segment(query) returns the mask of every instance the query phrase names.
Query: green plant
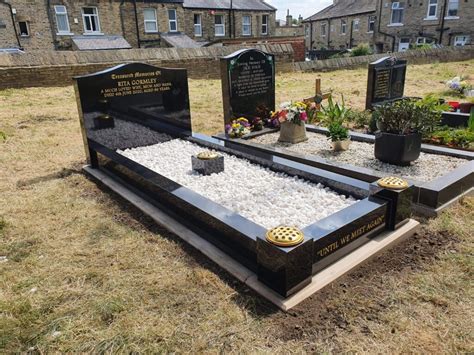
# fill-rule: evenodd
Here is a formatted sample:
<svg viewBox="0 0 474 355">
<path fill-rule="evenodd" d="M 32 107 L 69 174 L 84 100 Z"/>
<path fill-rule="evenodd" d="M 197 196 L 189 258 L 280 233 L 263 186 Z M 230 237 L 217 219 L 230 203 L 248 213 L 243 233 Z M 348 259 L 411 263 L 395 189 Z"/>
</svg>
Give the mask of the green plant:
<svg viewBox="0 0 474 355">
<path fill-rule="evenodd" d="M 362 43 L 361 43 L 351 50 L 350 55 L 352 57 L 368 55 L 372 54 L 372 51 L 368 44 Z"/>
<path fill-rule="evenodd" d="M 5 133 L 2 131 L 0 131 L 0 141 L 6 141 L 7 137 L 6 133 Z"/>
<path fill-rule="evenodd" d="M 425 97 L 415 103 L 419 106 L 425 106 L 430 109 L 434 111 L 440 111 L 438 112 L 448 111 L 450 110 L 450 106 L 438 97 L 432 94 L 429 94 L 425 96 Z"/>
<path fill-rule="evenodd" d="M 328 134 L 327 132 L 328 137 L 332 142 L 345 140 L 349 138 L 349 132 L 348 128 L 344 127 L 341 123 L 337 122 L 333 122 L 329 125 L 328 130 Z"/>
<path fill-rule="evenodd" d="M 458 147 L 468 149 L 472 149 L 474 144 L 474 131 L 467 129 L 457 129 L 446 127 L 432 132 L 426 140 L 427 142 L 454 147 Z"/>
<path fill-rule="evenodd" d="M 425 135 L 433 131 L 438 126 L 441 119 L 441 111 L 433 111 L 431 106 L 420 104 L 418 99 L 407 98 L 390 103 L 387 103 L 376 108 L 378 127 L 381 131 L 394 134 L 401 134 L 420 133 Z"/>
<path fill-rule="evenodd" d="M 372 117 L 371 112 L 367 110 L 363 111 L 350 110 L 347 115 L 347 119 L 348 121 L 353 123 L 356 128 L 361 128 L 369 126 Z"/>
<path fill-rule="evenodd" d="M 318 118 L 324 125 L 329 126 L 333 123 L 338 123 L 342 125 L 348 120 L 349 114 L 351 110 L 346 108 L 343 95 L 341 104 L 333 101 L 332 96 L 327 99 L 327 105 L 321 105 L 321 110 L 318 114 Z"/>
<path fill-rule="evenodd" d="M 474 110 L 472 109 L 471 108 L 470 116 L 468 122 L 468 130 L 472 132 L 474 132 Z"/>
</svg>

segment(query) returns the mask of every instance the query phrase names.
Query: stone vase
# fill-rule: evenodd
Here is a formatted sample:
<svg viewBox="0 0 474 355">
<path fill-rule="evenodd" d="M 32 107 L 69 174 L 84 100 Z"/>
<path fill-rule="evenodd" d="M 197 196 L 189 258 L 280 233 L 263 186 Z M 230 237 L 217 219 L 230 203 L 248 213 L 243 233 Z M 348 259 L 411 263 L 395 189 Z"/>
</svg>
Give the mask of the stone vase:
<svg viewBox="0 0 474 355">
<path fill-rule="evenodd" d="M 302 121 L 300 125 L 289 122 L 282 122 L 280 129 L 280 135 L 278 141 L 281 142 L 289 143 L 293 144 L 305 141 L 308 139 L 306 135 L 306 128 L 304 123 Z"/>
<path fill-rule="evenodd" d="M 347 140 L 338 141 L 334 141 L 332 142 L 332 146 L 334 151 L 344 151 L 348 150 L 351 140 L 349 139 L 345 139 Z"/>
</svg>

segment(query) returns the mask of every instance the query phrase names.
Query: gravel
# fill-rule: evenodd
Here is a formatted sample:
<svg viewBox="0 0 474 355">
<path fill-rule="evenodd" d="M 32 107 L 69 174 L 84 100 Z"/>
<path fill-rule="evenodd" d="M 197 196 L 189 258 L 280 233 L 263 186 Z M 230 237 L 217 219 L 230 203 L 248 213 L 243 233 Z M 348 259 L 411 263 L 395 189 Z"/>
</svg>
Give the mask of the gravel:
<svg viewBox="0 0 474 355">
<path fill-rule="evenodd" d="M 173 138 L 165 133 L 159 133 L 139 124 L 115 118 L 114 120 L 115 128 L 95 129 L 89 126 L 87 131 L 88 137 L 103 145 L 112 149 L 124 149 L 134 147 L 150 145 L 170 140 Z"/>
<path fill-rule="evenodd" d="M 219 152 L 224 158 L 225 169 L 222 173 L 203 176 L 192 171 L 191 164 L 191 156 L 205 150 L 198 145 L 179 139 L 175 139 L 164 143 L 119 151 L 119 153 L 160 174 L 241 215 L 266 228 L 271 228 L 281 225 L 295 226 L 301 228 L 328 216 L 355 203 L 356 199 L 339 194 L 320 184 L 315 184 L 300 178 L 281 173 L 274 172 L 261 166 L 251 163 L 247 160 Z"/>
<path fill-rule="evenodd" d="M 309 132 L 307 132 L 308 140 L 304 142 L 296 144 L 281 143 L 277 141 L 280 133 L 273 133 L 260 136 L 252 139 L 252 142 L 276 147 L 284 148 L 298 153 L 315 155 L 333 162 L 343 163 L 371 169 L 381 172 L 385 175 L 396 175 L 422 182 L 430 181 L 441 176 L 467 162 L 467 160 L 448 156 L 433 154 L 421 153 L 419 158 L 408 166 L 399 166 L 393 165 L 379 161 L 374 156 L 374 145 L 370 143 L 352 141 L 348 150 L 341 152 L 333 152 L 331 143 L 325 135 Z"/>
</svg>

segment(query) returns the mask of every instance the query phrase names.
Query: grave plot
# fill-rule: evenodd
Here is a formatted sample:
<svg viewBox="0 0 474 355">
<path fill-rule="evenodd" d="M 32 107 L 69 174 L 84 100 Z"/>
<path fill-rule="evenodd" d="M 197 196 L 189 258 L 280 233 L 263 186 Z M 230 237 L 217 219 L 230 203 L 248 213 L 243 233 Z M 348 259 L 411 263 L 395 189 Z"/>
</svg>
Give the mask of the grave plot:
<svg viewBox="0 0 474 355">
<path fill-rule="evenodd" d="M 393 242 L 414 232 L 417 223 L 409 219 L 413 186 L 395 180 L 371 184 L 270 154 L 233 149 L 224 142 L 207 136 L 191 133 L 191 127 L 185 70 L 159 68 L 137 63 L 119 66 L 96 74 L 76 78 L 76 89 L 85 146 L 89 164 L 86 171 L 148 213 L 251 287 L 283 309 L 287 309 L 337 277 L 387 247 Z M 168 106 L 162 96 L 168 91 L 181 95 L 186 104 Z M 135 107 L 158 107 L 151 116 Z M 170 117 L 177 117 L 176 124 Z M 174 90 L 175 84 L 182 90 Z"/>
<path fill-rule="evenodd" d="M 242 123 L 233 119 L 226 119 L 225 133 L 214 136 L 234 149 L 249 152 L 267 153 L 361 180 L 371 183 L 383 177 L 392 175 L 407 179 L 417 186 L 414 198 L 414 207 L 421 213 L 432 215 L 438 212 L 452 201 L 473 190 L 474 182 L 474 153 L 466 151 L 425 144 L 421 145 L 420 157 L 406 166 L 395 165 L 376 159 L 374 152 L 375 136 L 354 132 L 347 132 L 345 136 L 350 136 L 351 144 L 347 151 L 334 151 L 327 137 L 328 129 L 311 125 L 305 123 L 305 117 L 301 115 L 301 122 L 285 124 L 301 131 L 295 140 L 282 139 L 284 126 L 273 128 L 270 120 L 261 130 L 252 125 L 252 116 Z M 367 100 L 367 106 L 372 107 L 388 102 L 392 102 L 402 98 L 405 84 L 406 61 L 393 59 L 387 56 L 369 65 Z M 224 108 L 229 106 L 229 93 L 233 93 L 234 83 L 240 86 L 245 77 L 227 75 L 223 83 Z M 222 59 L 222 68 L 229 68 L 229 62 L 245 61 L 240 52 Z M 289 108 L 284 108 L 290 115 L 291 120 L 297 113 L 298 102 Z M 317 85 L 315 98 L 326 99 L 327 95 L 321 95 L 320 84 Z M 234 128 L 248 124 L 250 128 L 229 129 L 230 122 Z M 271 93 L 266 96 L 267 102 L 275 102 L 268 97 Z M 245 68 L 244 63 L 239 64 Z"/>
</svg>

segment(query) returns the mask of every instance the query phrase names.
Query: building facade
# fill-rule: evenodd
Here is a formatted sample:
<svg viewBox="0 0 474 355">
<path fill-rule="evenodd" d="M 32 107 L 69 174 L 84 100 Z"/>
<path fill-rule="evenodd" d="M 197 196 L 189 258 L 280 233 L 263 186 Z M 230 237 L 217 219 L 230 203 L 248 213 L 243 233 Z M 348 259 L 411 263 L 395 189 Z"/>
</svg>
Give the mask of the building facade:
<svg viewBox="0 0 474 355">
<path fill-rule="evenodd" d="M 376 53 L 395 51 L 402 51 L 422 45 L 432 45 L 439 44 L 445 46 L 470 44 L 474 33 L 472 22 L 474 15 L 474 0 L 406 0 L 402 1 L 384 0 L 335 0 L 333 4 L 303 21 L 305 28 L 305 44 L 307 50 L 336 49 L 343 49 L 352 48 L 361 43 L 367 43 Z"/>
<path fill-rule="evenodd" d="M 61 50 L 131 48 L 179 46 L 196 47 L 221 39 L 242 38 L 273 37 L 275 32 L 275 9 L 261 0 L 227 0 L 219 1 L 197 0 L 144 0 L 140 1 L 120 0 L 0 0 L 0 48 L 22 48 L 26 50 L 37 50 L 56 49 Z"/>
</svg>

